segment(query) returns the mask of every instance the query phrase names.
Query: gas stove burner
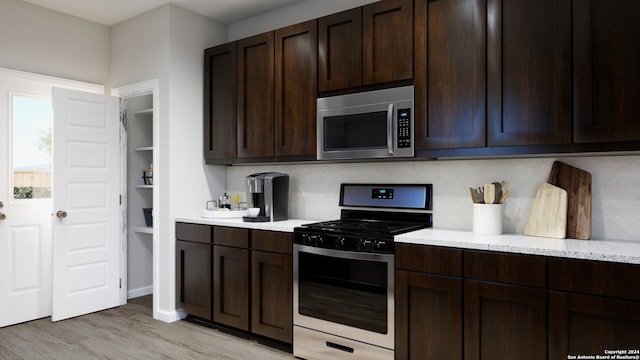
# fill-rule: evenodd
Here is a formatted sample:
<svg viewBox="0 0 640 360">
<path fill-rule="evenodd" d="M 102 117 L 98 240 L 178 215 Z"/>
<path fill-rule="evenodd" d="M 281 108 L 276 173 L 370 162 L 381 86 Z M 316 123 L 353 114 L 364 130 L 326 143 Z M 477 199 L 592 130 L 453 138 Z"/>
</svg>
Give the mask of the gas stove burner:
<svg viewBox="0 0 640 360">
<path fill-rule="evenodd" d="M 427 227 L 428 225 L 421 223 L 395 222 L 372 220 L 333 220 L 335 221 L 330 221 L 308 224 L 304 226 L 307 228 L 323 231 L 339 232 L 341 231 L 346 232 L 369 233 L 367 234 L 373 233 L 381 235 L 392 235 Z"/>
<path fill-rule="evenodd" d="M 428 184 L 342 184 L 339 205 L 351 207 L 348 209 L 342 209 L 340 219 L 307 224 L 294 229 L 294 244 L 301 246 L 306 246 L 348 251 L 393 254 L 395 250 L 394 239 L 395 235 L 426 228 L 432 227 L 431 201 L 432 193 L 432 185 Z"/>
</svg>

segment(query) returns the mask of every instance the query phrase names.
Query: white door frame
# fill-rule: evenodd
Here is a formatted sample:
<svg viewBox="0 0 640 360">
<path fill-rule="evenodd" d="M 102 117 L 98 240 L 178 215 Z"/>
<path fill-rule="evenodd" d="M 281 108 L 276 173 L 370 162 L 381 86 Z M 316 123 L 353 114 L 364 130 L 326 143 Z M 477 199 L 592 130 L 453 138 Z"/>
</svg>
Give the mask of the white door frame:
<svg viewBox="0 0 640 360">
<path fill-rule="evenodd" d="M 111 94 L 124 99 L 142 95 L 152 94 L 153 112 L 153 142 L 154 146 L 153 157 L 154 174 L 153 181 L 154 185 L 153 196 L 153 209 L 154 214 L 159 214 L 159 206 L 160 202 L 159 193 L 160 175 L 159 117 L 159 81 L 156 79 L 151 80 L 112 89 Z M 128 287 L 127 262 L 127 224 L 125 221 L 121 234 L 121 265 L 120 273 L 122 281 L 122 285 L 120 291 L 120 300 L 121 304 L 126 304 L 127 300 Z M 154 226 L 152 238 L 153 252 L 153 293 L 158 295 L 159 263 L 159 250 L 158 245 L 159 241 L 158 226 Z M 120 166 L 124 177 L 121 181 L 121 190 L 123 195 L 127 193 L 127 187 L 126 162 Z M 159 307 L 159 296 L 153 296 L 153 317 L 157 319 L 157 314 Z M 124 154 L 120 154 L 126 157 L 126 149 Z M 153 217 L 160 218 L 157 215 Z M 122 208 L 126 211 L 126 207 Z"/>
</svg>

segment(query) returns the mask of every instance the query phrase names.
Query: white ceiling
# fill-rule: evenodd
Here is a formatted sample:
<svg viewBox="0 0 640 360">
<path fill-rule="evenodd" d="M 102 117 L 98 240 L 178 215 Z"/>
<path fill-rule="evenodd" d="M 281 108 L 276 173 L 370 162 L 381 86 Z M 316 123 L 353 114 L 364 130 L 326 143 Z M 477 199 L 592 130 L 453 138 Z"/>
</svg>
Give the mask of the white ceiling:
<svg viewBox="0 0 640 360">
<path fill-rule="evenodd" d="M 279 8 L 303 0 L 170 0 L 48 0 L 23 0 L 26 2 L 102 24 L 110 26 L 131 18 L 166 4 L 171 3 L 220 22 L 227 24 Z"/>
</svg>

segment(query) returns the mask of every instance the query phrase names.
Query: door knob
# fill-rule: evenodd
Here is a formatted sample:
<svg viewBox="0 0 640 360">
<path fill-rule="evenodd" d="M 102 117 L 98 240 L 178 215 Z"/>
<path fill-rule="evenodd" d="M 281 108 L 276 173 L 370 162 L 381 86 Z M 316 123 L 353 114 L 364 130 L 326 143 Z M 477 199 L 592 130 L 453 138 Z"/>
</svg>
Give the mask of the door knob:
<svg viewBox="0 0 640 360">
<path fill-rule="evenodd" d="M 66 218 L 67 216 L 67 212 L 63 211 L 59 211 L 56 213 L 56 217 L 60 219 Z"/>
<path fill-rule="evenodd" d="M 0 201 L 0 208 L 3 208 L 4 206 L 4 205 L 3 201 Z"/>
<path fill-rule="evenodd" d="M 6 219 L 6 215 L 5 214 L 0 212 L 0 221 L 4 220 Z"/>
</svg>

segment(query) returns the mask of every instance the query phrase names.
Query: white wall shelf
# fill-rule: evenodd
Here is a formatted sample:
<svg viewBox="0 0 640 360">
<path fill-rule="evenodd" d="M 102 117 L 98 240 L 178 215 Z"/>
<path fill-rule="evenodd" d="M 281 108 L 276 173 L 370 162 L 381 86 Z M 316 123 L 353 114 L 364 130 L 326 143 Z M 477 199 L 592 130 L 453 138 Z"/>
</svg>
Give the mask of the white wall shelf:
<svg viewBox="0 0 640 360">
<path fill-rule="evenodd" d="M 151 108 L 147 108 L 149 109 L 145 109 L 135 112 L 135 115 L 149 115 L 149 116 L 153 115 L 153 109 Z"/>
<path fill-rule="evenodd" d="M 141 226 L 136 226 L 135 228 L 134 226 L 134 231 L 138 233 L 149 234 L 153 235 L 153 227 Z"/>
</svg>

